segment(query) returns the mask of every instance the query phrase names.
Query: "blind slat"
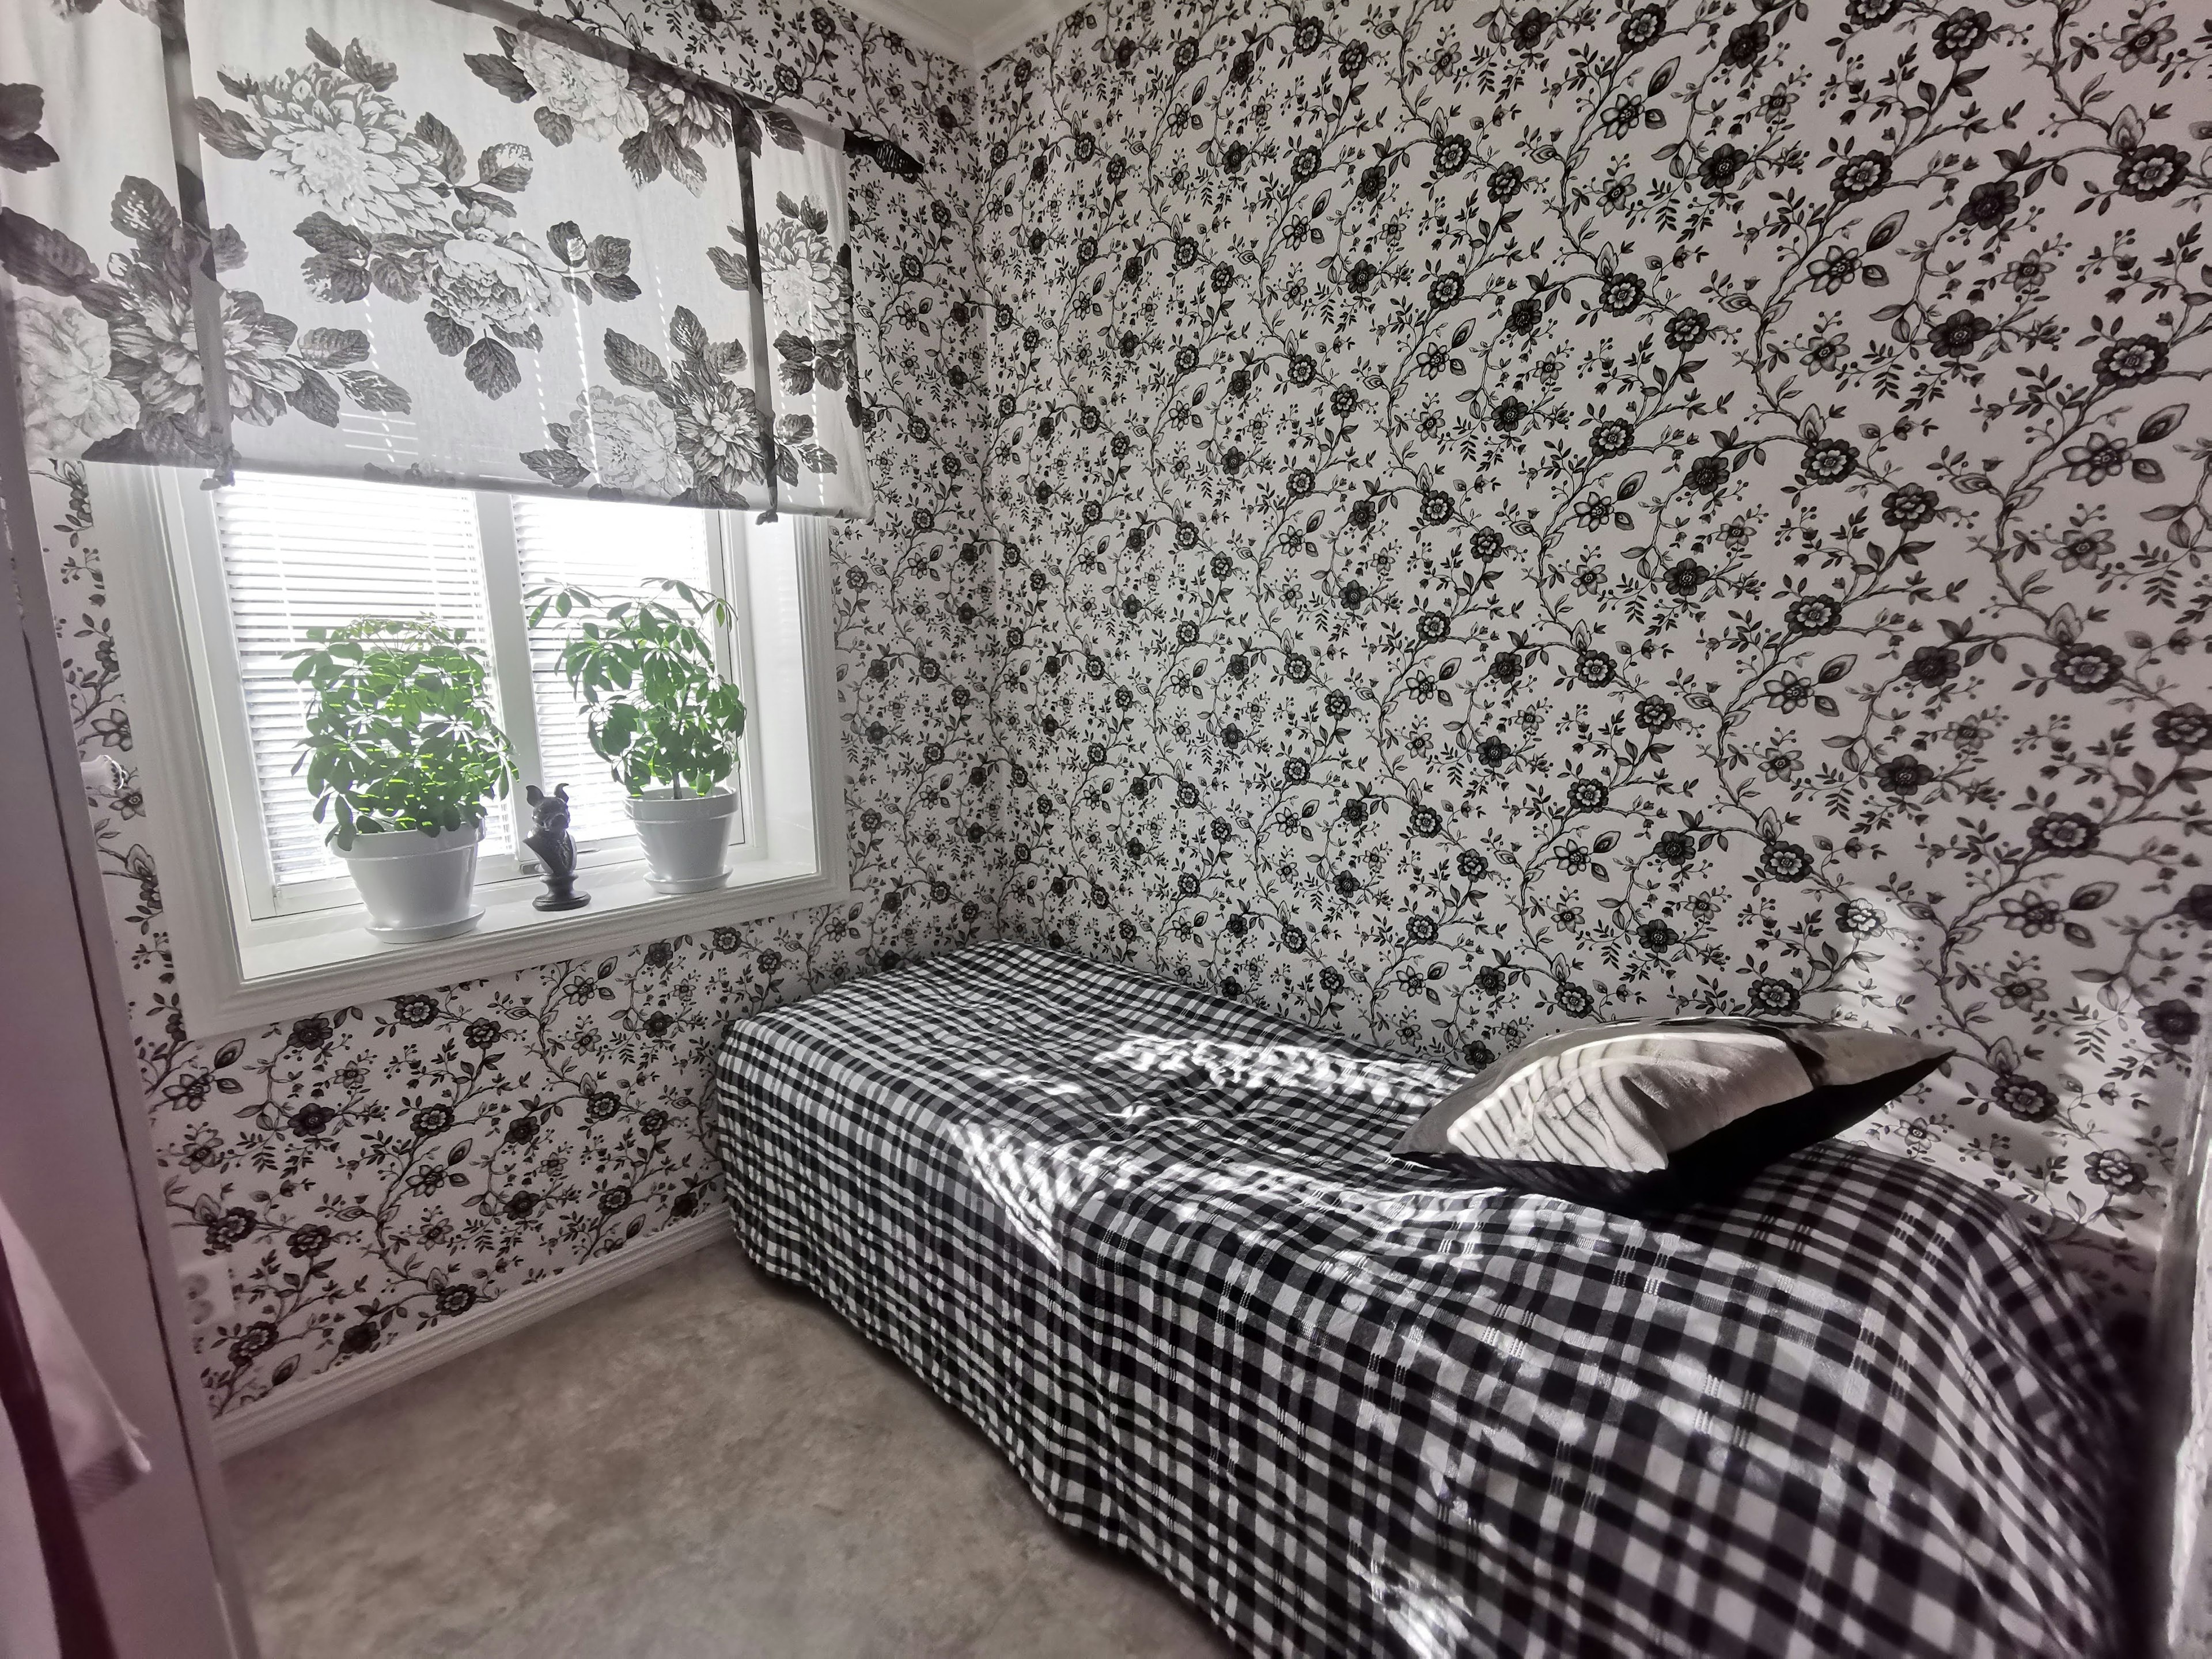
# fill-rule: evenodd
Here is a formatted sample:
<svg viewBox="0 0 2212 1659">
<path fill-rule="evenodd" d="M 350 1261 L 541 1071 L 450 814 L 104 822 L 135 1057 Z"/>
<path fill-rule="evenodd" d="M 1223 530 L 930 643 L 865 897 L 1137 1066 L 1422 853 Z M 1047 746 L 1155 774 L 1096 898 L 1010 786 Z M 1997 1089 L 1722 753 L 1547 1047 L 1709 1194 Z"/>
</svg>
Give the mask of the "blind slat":
<svg viewBox="0 0 2212 1659">
<path fill-rule="evenodd" d="M 473 501 L 465 494 L 398 485 L 244 473 L 215 494 L 214 506 L 257 786 L 277 887 L 342 875 L 344 866 L 325 846 L 325 826 L 313 820 L 313 798 L 294 769 L 305 728 L 310 694 L 295 680 L 286 653 L 307 644 L 310 628 L 337 628 L 364 617 L 426 617 L 459 629 L 489 656 L 491 637 Z M 513 822 L 507 804 L 495 801 L 486 826 L 489 844 L 511 844 Z"/>
<path fill-rule="evenodd" d="M 577 585 L 605 600 L 646 594 L 648 579 L 665 578 L 684 580 L 703 592 L 712 589 L 712 560 L 705 514 L 687 508 L 518 496 L 511 498 L 519 564 L 525 594 L 546 585 Z M 574 633 L 577 623 L 550 615 L 531 633 L 532 684 L 537 711 L 542 770 L 546 785 L 568 784 L 572 804 L 572 830 L 580 841 L 608 839 L 632 834 L 623 788 L 589 744 L 587 721 L 556 665 L 559 650 Z"/>
</svg>

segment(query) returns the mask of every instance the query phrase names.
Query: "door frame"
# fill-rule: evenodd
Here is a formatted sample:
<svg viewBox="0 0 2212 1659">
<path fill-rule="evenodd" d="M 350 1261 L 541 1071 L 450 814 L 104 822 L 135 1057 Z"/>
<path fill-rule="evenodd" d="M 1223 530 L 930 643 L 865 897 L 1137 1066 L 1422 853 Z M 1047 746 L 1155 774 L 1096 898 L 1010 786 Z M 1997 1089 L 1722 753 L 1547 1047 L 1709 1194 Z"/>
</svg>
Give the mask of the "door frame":
<svg viewBox="0 0 2212 1659">
<path fill-rule="evenodd" d="M 33 1248 L 94 1364 L 138 1433 L 153 1468 L 147 1477 L 85 1516 L 86 1540 L 121 1659 L 257 1659 L 258 1651 L 234 1553 L 209 1413 L 184 1325 L 173 1252 L 73 733 L 18 407 L 13 355 L 0 348 L 0 524 L 21 625 L 0 629 L 0 1194 Z"/>
</svg>

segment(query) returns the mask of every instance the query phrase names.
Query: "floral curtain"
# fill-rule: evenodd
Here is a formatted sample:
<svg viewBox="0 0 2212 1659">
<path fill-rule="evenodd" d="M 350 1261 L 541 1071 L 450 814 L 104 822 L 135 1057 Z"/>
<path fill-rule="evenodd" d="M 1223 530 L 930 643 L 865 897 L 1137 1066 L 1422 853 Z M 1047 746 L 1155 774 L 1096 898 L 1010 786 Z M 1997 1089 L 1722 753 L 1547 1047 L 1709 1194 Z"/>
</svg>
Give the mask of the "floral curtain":
<svg viewBox="0 0 2212 1659">
<path fill-rule="evenodd" d="M 218 465 L 225 453 L 208 414 L 197 348 L 193 278 L 210 246 L 181 209 L 165 82 L 163 33 L 155 0 L 73 0 L 66 6 L 44 1 L 0 7 L 0 269 L 7 273 L 10 343 L 27 445 L 33 456 Z M 240 294 L 236 304 L 259 307 L 253 295 Z"/>
<path fill-rule="evenodd" d="M 780 501 L 794 511 L 854 514 L 865 508 L 865 476 L 840 465 L 838 457 L 861 454 L 860 405 L 855 382 L 851 252 L 847 219 L 846 162 L 842 134 L 834 143 L 781 123 L 753 161 L 754 207 L 765 327 L 776 378 L 775 431 Z"/>
<path fill-rule="evenodd" d="M 10 277 L 26 427 L 40 453 L 347 476 L 719 507 L 857 514 L 868 507 L 855 391 L 842 138 L 592 37 L 500 6 L 385 0 L 70 0 L 68 6 L 14 7 L 0 36 L 0 167 L 9 169 L 0 258 Z M 58 108 L 84 132 L 52 132 Z"/>
</svg>

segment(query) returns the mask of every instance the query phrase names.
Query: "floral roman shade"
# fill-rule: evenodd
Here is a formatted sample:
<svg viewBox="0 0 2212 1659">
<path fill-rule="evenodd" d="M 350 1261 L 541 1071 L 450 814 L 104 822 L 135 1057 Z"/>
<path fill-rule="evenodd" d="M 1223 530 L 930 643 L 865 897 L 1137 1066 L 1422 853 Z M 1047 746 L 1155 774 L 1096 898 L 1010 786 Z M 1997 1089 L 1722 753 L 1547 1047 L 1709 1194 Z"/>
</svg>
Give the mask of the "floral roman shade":
<svg viewBox="0 0 2212 1659">
<path fill-rule="evenodd" d="M 855 384 L 850 246 L 847 222 L 845 157 L 842 148 L 793 128 L 775 134 L 757 149 L 753 167 L 757 240 L 764 323 L 775 376 L 775 432 L 779 502 L 799 512 L 848 512 L 849 483 L 837 458 L 862 453 Z"/>
<path fill-rule="evenodd" d="M 6 270 L 12 354 L 27 446 L 33 456 L 220 465 L 225 454 L 208 414 L 196 337 L 193 273 L 210 250 L 179 209 L 161 35 L 151 0 L 76 0 L 68 7 L 40 1 L 0 6 L 0 269 Z"/>
<path fill-rule="evenodd" d="M 17 9 L 1 36 L 0 167 L 24 151 L 22 206 L 10 171 L 0 257 L 13 281 L 21 398 L 33 448 L 48 454 L 356 477 L 718 507 L 853 514 L 866 511 L 846 236 L 844 138 L 592 37 L 516 12 L 427 0 L 137 0 L 168 15 L 167 82 L 160 27 L 119 0 Z M 70 128 L 27 150 L 66 81 Z M 111 131 L 82 112 L 97 107 L 133 112 Z M 184 179 L 185 202 L 153 181 Z"/>
</svg>

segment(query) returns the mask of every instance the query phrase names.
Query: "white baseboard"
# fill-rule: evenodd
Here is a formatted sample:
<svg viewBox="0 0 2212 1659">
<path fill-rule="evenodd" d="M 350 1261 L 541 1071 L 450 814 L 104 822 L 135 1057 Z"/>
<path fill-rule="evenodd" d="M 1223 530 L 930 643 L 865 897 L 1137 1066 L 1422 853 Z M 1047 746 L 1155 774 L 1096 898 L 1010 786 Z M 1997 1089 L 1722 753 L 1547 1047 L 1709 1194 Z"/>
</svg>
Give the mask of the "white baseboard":
<svg viewBox="0 0 2212 1659">
<path fill-rule="evenodd" d="M 711 1212 L 678 1222 L 617 1251 L 506 1292 L 480 1308 L 289 1387 L 283 1387 L 216 1420 L 212 1430 L 218 1455 L 228 1458 L 330 1414 L 732 1234 L 729 1215 L 717 1204 Z"/>
</svg>

